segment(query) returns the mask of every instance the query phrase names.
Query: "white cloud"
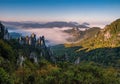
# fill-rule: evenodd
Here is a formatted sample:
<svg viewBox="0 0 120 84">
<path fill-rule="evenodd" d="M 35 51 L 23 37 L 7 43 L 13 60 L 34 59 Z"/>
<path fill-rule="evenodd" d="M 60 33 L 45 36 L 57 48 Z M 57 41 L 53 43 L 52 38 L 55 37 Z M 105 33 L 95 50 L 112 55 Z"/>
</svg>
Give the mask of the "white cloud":
<svg viewBox="0 0 120 84">
<path fill-rule="evenodd" d="M 40 36 L 44 35 L 46 40 L 49 40 L 50 42 L 50 44 L 62 44 L 68 42 L 67 39 L 71 37 L 73 37 L 67 33 L 63 32 L 63 30 L 65 30 L 69 29 L 69 27 L 65 27 L 63 28 L 23 28 L 25 29 L 21 28 L 17 28 L 14 30 L 11 31 L 14 32 L 12 31 L 16 32 L 21 33 L 25 36 L 26 35 L 30 35 L 31 33 L 35 33 L 37 36 L 37 38 Z"/>
</svg>

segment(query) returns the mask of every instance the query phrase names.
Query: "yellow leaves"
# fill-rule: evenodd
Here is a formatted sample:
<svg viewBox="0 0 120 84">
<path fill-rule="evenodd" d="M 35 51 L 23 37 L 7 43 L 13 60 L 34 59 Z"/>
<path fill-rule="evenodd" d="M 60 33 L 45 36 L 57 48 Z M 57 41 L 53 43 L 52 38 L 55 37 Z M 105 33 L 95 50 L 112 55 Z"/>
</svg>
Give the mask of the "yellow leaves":
<svg viewBox="0 0 120 84">
<path fill-rule="evenodd" d="M 71 47 L 71 44 L 69 43 L 65 43 L 64 46 L 67 47 Z"/>
<path fill-rule="evenodd" d="M 15 71 L 15 73 L 18 77 L 19 76 L 23 75 L 24 73 L 24 75 L 27 74 L 31 73 L 31 70 L 26 68 L 20 67 Z"/>
<path fill-rule="evenodd" d="M 66 48 L 76 46 L 78 44 L 76 43 L 65 43 L 64 45 Z"/>
<path fill-rule="evenodd" d="M 39 70 L 37 70 L 37 73 L 40 75 L 46 75 L 51 74 L 60 70 L 59 69 L 57 66 L 54 66 L 50 64 L 48 64 L 48 65 L 43 67 Z"/>
</svg>

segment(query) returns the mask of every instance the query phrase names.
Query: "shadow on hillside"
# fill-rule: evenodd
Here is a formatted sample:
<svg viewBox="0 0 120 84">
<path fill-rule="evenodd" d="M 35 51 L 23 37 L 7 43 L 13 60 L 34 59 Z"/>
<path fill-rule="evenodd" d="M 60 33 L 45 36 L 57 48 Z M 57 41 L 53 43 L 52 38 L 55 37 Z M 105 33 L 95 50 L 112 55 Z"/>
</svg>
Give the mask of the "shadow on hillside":
<svg viewBox="0 0 120 84">
<path fill-rule="evenodd" d="M 87 50 L 82 50 L 78 52 L 79 55 L 81 59 L 79 60 L 84 61 L 93 61 L 97 63 L 99 63 L 106 66 L 110 66 L 119 67 L 120 69 L 120 47 L 115 47 L 117 48 L 99 48 L 92 50 L 91 50 L 87 52 L 85 51 Z"/>
</svg>

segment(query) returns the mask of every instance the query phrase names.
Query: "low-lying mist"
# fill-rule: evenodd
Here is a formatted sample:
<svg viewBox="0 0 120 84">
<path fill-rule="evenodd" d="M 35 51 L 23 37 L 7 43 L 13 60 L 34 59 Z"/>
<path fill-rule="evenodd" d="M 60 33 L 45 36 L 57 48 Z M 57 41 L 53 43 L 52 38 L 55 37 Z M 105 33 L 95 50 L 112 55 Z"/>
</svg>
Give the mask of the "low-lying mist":
<svg viewBox="0 0 120 84">
<path fill-rule="evenodd" d="M 63 28 L 38 28 L 32 29 L 34 28 L 30 29 L 24 29 L 24 32 L 34 33 L 38 36 L 37 37 L 44 35 L 42 36 L 45 36 L 46 40 L 47 40 L 51 43 L 49 44 L 62 44 L 69 41 L 66 40 L 71 37 L 68 33 L 63 32 Z M 65 29 L 65 28 L 64 27 L 64 29 Z"/>
<path fill-rule="evenodd" d="M 67 33 L 66 33 L 62 30 L 72 29 L 70 27 L 58 28 L 22 28 L 18 27 L 20 28 L 15 27 L 11 29 L 9 26 L 8 29 L 10 32 L 16 32 L 20 33 L 24 36 L 28 35 L 29 36 L 31 35 L 29 34 L 35 33 L 37 38 L 38 38 L 43 35 L 44 37 L 45 35 L 45 39 L 49 41 L 48 45 L 52 45 L 63 44 L 67 42 L 68 42 L 67 39 L 73 37 Z"/>
</svg>

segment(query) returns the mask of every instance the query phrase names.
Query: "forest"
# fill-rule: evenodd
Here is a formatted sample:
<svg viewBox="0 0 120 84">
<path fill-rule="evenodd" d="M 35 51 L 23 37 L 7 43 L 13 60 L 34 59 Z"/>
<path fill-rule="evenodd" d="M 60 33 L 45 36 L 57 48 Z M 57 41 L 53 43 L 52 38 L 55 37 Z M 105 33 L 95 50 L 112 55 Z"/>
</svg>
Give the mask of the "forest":
<svg viewBox="0 0 120 84">
<path fill-rule="evenodd" d="M 68 44 L 52 46 L 51 49 L 53 52 L 51 56 L 47 50 L 46 51 L 47 48 L 30 46 L 26 44 L 21 45 L 18 41 L 17 39 L 13 39 L 7 40 L 2 38 L 2 32 L 0 32 L 0 83 L 3 84 L 120 84 L 120 53 L 119 38 L 116 38 L 116 34 L 117 36 L 119 32 L 119 25 L 120 21 L 118 20 L 107 26 L 104 30 L 97 33 L 97 38 L 96 40 L 96 35 L 93 37 L 85 38 L 85 40 L 78 43 L 72 44 Z M 34 58 L 29 57 L 34 50 L 33 56 L 36 55 L 38 59 L 37 58 L 37 63 Z M 110 37 L 104 37 L 106 33 L 109 29 L 110 32 Z M 80 58 L 79 63 L 75 63 L 75 61 L 79 56 Z M 115 32 L 111 31 L 110 30 L 115 28 Z M 41 52 L 43 52 L 46 54 L 41 54 Z M 110 45 L 112 44 L 111 43 L 116 45 Z M 101 41 L 102 38 L 102 43 Z"/>
</svg>

